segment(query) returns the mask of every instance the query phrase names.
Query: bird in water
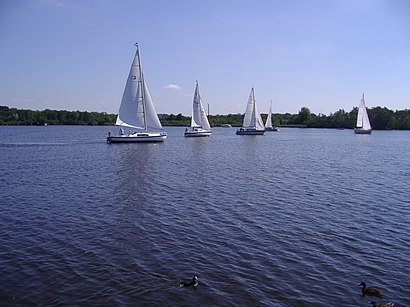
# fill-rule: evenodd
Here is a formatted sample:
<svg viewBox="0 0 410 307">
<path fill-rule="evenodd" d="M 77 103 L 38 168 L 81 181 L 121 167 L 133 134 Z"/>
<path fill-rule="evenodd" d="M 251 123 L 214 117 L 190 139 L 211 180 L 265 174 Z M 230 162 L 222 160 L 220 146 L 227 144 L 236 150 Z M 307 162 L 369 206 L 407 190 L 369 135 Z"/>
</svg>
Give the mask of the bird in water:
<svg viewBox="0 0 410 307">
<path fill-rule="evenodd" d="M 198 277 L 196 276 L 194 276 L 191 281 L 187 283 L 187 282 L 182 281 L 182 280 L 178 282 L 178 284 L 179 288 L 186 287 L 194 286 L 192 287 L 195 288 L 196 288 L 198 284 Z"/>
<path fill-rule="evenodd" d="M 373 301 L 372 301 L 368 303 L 372 305 L 372 307 L 392 307 L 396 304 L 394 302 L 382 303 L 377 303 Z"/>
<path fill-rule="evenodd" d="M 373 296 L 377 297 L 382 298 L 382 294 L 381 294 L 380 290 L 377 289 L 373 287 L 367 287 L 366 283 L 364 282 L 363 282 L 358 285 L 362 287 L 362 295 L 365 296 Z"/>
</svg>

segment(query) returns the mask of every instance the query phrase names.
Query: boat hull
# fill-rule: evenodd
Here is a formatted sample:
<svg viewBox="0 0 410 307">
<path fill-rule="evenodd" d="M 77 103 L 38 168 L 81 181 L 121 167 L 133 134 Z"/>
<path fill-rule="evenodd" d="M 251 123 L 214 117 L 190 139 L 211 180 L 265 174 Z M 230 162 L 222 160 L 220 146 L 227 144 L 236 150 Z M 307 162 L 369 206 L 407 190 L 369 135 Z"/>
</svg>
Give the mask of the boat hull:
<svg viewBox="0 0 410 307">
<path fill-rule="evenodd" d="M 162 132 L 160 133 L 136 133 L 128 135 L 124 135 L 112 136 L 107 137 L 107 143 L 129 143 L 150 142 L 162 142 L 166 140 L 167 136 L 166 132 Z"/>
<path fill-rule="evenodd" d="M 268 127 L 270 128 L 265 128 L 266 133 L 267 132 L 270 131 L 271 132 L 275 131 L 279 131 L 279 128 L 277 127 L 271 127 L 273 128 Z"/>
<path fill-rule="evenodd" d="M 186 137 L 208 137 L 212 135 L 212 133 L 210 132 L 199 132 L 195 133 L 191 132 L 185 132 L 184 135 Z"/>
<path fill-rule="evenodd" d="M 355 128 L 354 131 L 355 134 L 371 134 L 372 130 L 373 129 L 365 129 L 367 130 L 363 129 L 359 129 Z"/>
<path fill-rule="evenodd" d="M 188 129 L 184 132 L 184 136 L 187 137 L 207 137 L 211 136 L 212 132 L 212 130 L 200 129 L 201 128 L 197 128 L 190 130 Z"/>
<path fill-rule="evenodd" d="M 266 130 L 260 130 L 252 129 L 242 128 L 236 131 L 236 135 L 264 135 L 265 131 Z"/>
</svg>

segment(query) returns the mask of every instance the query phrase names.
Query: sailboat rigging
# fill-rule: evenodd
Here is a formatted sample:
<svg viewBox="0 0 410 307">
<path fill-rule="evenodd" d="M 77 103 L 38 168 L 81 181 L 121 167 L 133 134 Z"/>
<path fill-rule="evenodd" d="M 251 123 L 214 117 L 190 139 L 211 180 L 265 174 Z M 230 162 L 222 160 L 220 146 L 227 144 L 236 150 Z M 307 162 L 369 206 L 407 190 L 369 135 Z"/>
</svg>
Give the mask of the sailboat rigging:
<svg viewBox="0 0 410 307">
<path fill-rule="evenodd" d="M 211 136 L 212 132 L 205 110 L 202 103 L 200 94 L 199 89 L 198 81 L 196 81 L 196 85 L 194 94 L 193 103 L 191 122 L 190 127 L 185 130 L 184 136 L 189 137 L 196 137 Z M 208 114 L 209 112 L 209 103 L 208 105 Z"/>
<path fill-rule="evenodd" d="M 163 129 L 157 114 L 142 71 L 140 60 L 140 56 L 138 44 L 136 44 L 137 49 L 135 54 L 127 80 L 115 125 L 120 127 L 118 135 L 112 135 L 110 131 L 106 142 L 113 143 L 136 142 L 161 142 L 166 139 L 167 134 Z M 130 131 L 126 134 L 123 128 L 128 128 L 137 129 L 137 131 Z"/>
<path fill-rule="evenodd" d="M 261 117 L 257 107 L 254 93 L 254 89 L 252 88 L 249 96 L 242 127 L 236 131 L 236 135 L 263 135 L 265 132 L 265 128 Z"/>
<path fill-rule="evenodd" d="M 364 95 L 363 93 L 361 100 L 361 101 L 358 112 L 357 118 L 356 127 L 354 130 L 355 134 L 371 134 L 372 130 L 372 129 L 365 104 Z"/>
</svg>

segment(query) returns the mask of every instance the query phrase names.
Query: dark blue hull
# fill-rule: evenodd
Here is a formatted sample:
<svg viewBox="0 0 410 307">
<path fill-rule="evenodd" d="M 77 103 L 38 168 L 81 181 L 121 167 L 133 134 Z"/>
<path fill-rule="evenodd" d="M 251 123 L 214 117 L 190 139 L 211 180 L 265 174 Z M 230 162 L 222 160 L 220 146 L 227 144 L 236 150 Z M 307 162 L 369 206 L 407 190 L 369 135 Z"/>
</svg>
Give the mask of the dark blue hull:
<svg viewBox="0 0 410 307">
<path fill-rule="evenodd" d="M 265 130 L 248 129 L 240 128 L 242 129 L 240 129 L 236 131 L 236 135 L 264 135 L 265 131 Z"/>
<path fill-rule="evenodd" d="M 357 134 L 371 134 L 372 130 L 372 129 L 367 130 L 359 129 L 354 129 L 354 133 Z"/>
</svg>

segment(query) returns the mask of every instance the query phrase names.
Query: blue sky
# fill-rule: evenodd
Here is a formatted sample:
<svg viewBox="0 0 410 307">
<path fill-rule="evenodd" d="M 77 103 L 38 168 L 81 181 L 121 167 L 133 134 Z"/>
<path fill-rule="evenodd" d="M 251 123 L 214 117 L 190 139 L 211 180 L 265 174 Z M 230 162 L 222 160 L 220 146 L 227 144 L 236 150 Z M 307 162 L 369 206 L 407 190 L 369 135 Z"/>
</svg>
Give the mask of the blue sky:
<svg viewBox="0 0 410 307">
<path fill-rule="evenodd" d="M 348 111 L 359 104 L 364 91 L 367 107 L 383 106 L 393 110 L 410 109 L 410 0 L 305 0 L 263 0 L 151 1 L 47 0 L 1 0 L 0 5 L 0 105 L 28 109 L 78 110 L 117 113 L 131 62 L 135 52 L 134 42 L 139 42 L 144 74 L 158 113 L 168 113 L 190 115 L 195 83 L 198 79 L 203 103 L 210 105 L 210 114 L 244 113 L 251 86 L 255 87 L 255 95 L 260 112 L 267 113 L 271 99 L 274 113 L 297 113 L 301 107 L 308 107 L 312 112 L 328 114 L 341 109 Z"/>
</svg>

